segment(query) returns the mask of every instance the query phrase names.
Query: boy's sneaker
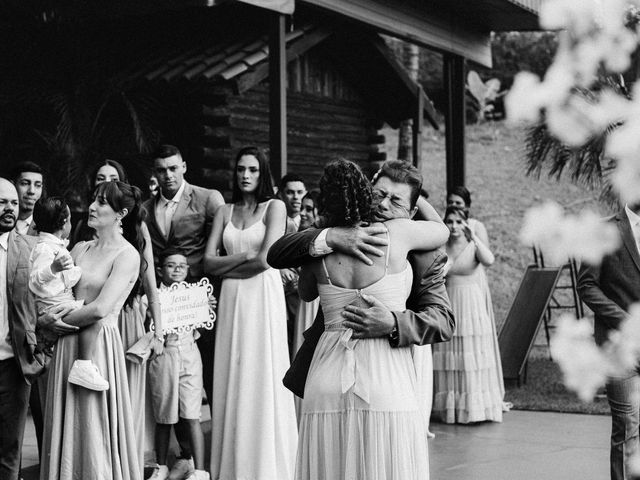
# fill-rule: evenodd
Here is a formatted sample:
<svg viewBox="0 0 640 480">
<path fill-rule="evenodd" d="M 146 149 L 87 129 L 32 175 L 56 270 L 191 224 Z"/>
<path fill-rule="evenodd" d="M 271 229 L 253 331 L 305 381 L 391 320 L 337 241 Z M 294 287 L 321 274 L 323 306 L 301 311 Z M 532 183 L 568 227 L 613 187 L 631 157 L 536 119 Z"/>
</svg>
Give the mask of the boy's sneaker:
<svg viewBox="0 0 640 480">
<path fill-rule="evenodd" d="M 84 387 L 91 390 L 100 391 L 104 391 L 109 389 L 109 384 L 100 373 L 96 365 L 89 360 L 75 360 L 68 378 L 68 382 Z"/>
<path fill-rule="evenodd" d="M 169 471 L 167 466 L 165 465 L 158 465 L 151 476 L 146 480 L 167 480 L 169 475 Z"/>
<path fill-rule="evenodd" d="M 193 459 L 180 458 L 174 463 L 168 477 L 169 480 L 183 480 L 190 477 L 194 473 L 195 469 Z"/>
<path fill-rule="evenodd" d="M 193 474 L 189 476 L 186 480 L 210 480 L 210 476 L 209 472 L 202 470 L 194 470 Z"/>
</svg>

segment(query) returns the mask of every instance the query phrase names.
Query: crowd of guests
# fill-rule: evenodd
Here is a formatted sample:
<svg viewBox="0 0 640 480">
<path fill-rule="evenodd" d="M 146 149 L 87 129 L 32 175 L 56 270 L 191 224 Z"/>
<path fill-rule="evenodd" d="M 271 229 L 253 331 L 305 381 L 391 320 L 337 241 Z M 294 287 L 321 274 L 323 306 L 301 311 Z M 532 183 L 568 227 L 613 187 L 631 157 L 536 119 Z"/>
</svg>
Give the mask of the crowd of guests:
<svg viewBox="0 0 640 480">
<path fill-rule="evenodd" d="M 0 331 L 0 478 L 18 479 L 22 437 L 29 403 L 37 429 L 41 480 L 88 478 L 135 480 L 144 478 L 144 451 L 154 449 L 157 464 L 150 479 L 245 479 L 428 478 L 428 438 L 430 417 L 450 424 L 502 420 L 504 389 L 490 294 L 485 269 L 494 262 L 485 227 L 469 216 L 470 194 L 463 186 L 449 192 L 444 221 L 426 200 L 420 172 L 406 162 L 387 161 L 370 181 L 352 161 L 336 160 L 326 166 L 317 191 L 307 191 L 304 178 L 288 173 L 274 189 L 268 160 L 260 148 L 246 147 L 237 152 L 231 201 L 227 204 L 218 191 L 192 185 L 185 180 L 187 164 L 176 147 L 164 144 L 154 153 L 150 165 L 153 175 L 147 194 L 129 183 L 123 165 L 111 159 L 96 165 L 87 215 L 71 230 L 71 212 L 64 198 L 43 196 L 44 172 L 30 161 L 17 166 L 9 179 L 0 178 L 0 291 L 5 292 Z M 205 276 L 216 287 L 209 303 L 218 310 L 215 330 L 164 333 L 159 292 L 181 282 L 196 282 Z M 203 391 L 212 415 L 210 464 L 206 464 L 205 445 L 200 419 Z M 177 460 L 169 466 L 169 447 L 172 429 L 180 445 Z M 144 340 L 149 354 L 136 361 L 132 353 Z M 150 408 L 154 422 L 144 421 Z"/>
</svg>

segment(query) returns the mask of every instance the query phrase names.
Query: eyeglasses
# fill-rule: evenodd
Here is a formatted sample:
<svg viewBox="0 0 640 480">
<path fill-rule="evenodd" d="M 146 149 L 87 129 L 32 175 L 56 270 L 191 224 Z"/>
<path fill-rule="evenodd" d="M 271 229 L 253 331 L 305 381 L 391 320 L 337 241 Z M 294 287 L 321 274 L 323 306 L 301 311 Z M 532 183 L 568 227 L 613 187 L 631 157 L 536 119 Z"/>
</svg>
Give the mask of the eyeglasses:
<svg viewBox="0 0 640 480">
<path fill-rule="evenodd" d="M 169 269 L 175 270 L 178 269 L 187 270 L 189 266 L 187 263 L 167 263 L 163 266 Z"/>
<path fill-rule="evenodd" d="M 404 200 L 396 195 L 390 193 L 385 191 L 378 188 L 373 188 L 373 195 L 376 202 L 379 203 L 383 202 L 388 197 L 392 206 L 396 208 L 401 208 L 409 212 L 409 208 L 406 204 Z"/>
</svg>

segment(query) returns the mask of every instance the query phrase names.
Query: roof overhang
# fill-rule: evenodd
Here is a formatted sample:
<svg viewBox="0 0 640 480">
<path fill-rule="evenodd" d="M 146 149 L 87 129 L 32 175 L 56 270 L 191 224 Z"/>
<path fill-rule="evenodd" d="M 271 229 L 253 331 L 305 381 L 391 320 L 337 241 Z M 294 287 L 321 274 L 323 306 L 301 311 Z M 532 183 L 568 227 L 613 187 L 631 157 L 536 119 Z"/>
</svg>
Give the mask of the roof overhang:
<svg viewBox="0 0 640 480">
<path fill-rule="evenodd" d="M 491 56 L 490 35 L 493 30 L 530 30 L 537 29 L 537 10 L 540 0 L 415 0 L 299 0 L 300 4 L 312 6 L 335 13 L 370 26 L 381 32 L 403 39 L 416 44 L 443 52 L 459 55 L 485 66 L 491 67 Z"/>
</svg>

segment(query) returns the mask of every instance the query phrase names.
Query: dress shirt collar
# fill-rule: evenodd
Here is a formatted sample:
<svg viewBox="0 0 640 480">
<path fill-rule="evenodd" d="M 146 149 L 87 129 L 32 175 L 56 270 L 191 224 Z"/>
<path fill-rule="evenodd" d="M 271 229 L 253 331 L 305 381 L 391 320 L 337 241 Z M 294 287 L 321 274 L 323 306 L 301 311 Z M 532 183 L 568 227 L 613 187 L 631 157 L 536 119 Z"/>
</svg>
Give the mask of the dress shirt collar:
<svg viewBox="0 0 640 480">
<path fill-rule="evenodd" d="M 163 194 L 161 190 L 159 196 L 161 205 L 167 205 L 171 202 L 178 203 L 183 194 L 186 185 L 186 181 L 183 180 L 181 185 L 176 193 L 172 199 L 166 199 Z"/>
<path fill-rule="evenodd" d="M 640 222 L 640 215 L 637 214 L 630 209 L 628 205 L 625 205 L 625 211 L 632 227 L 633 229 L 637 228 L 637 227 Z"/>
<path fill-rule="evenodd" d="M 8 241 L 9 233 L 11 232 L 6 232 L 1 234 L 0 235 L 0 247 L 2 247 L 6 252 L 8 249 Z"/>
<path fill-rule="evenodd" d="M 32 215 L 27 218 L 23 220 L 19 219 L 16 220 L 16 224 L 15 229 L 20 233 L 24 235 L 28 232 L 29 228 L 33 221 L 33 215 Z"/>
</svg>

